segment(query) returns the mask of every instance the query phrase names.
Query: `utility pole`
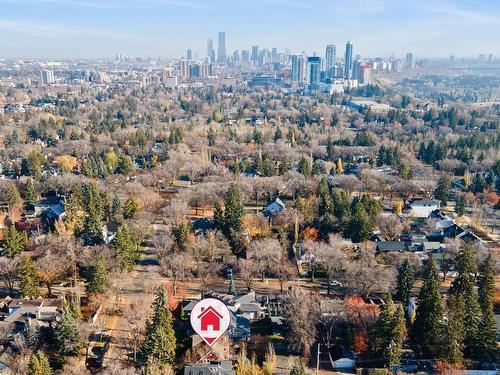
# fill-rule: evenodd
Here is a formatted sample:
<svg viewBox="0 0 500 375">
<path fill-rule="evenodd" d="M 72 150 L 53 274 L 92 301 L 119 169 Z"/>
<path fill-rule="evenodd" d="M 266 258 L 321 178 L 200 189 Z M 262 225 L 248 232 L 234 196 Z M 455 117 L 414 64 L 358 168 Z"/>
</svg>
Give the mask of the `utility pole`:
<svg viewBox="0 0 500 375">
<path fill-rule="evenodd" d="M 318 343 L 317 350 L 317 356 L 316 371 L 316 375 L 320 374 L 319 373 L 319 368 L 320 352 L 320 343 Z"/>
</svg>

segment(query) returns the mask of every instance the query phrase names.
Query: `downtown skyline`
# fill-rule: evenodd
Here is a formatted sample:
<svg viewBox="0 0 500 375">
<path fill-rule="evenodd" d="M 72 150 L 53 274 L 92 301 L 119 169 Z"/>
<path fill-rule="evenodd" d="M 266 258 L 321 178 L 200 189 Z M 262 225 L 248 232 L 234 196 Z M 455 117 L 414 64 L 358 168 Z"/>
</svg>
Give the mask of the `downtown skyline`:
<svg viewBox="0 0 500 375">
<path fill-rule="evenodd" d="M 185 54 L 186 49 L 191 49 L 194 55 L 205 56 L 207 39 L 212 38 L 217 49 L 218 31 L 226 32 L 226 53 L 229 57 L 234 50 L 250 49 L 254 45 L 270 48 L 275 47 L 281 51 L 288 49 L 293 53 L 305 51 L 309 54 L 323 55 L 326 44 L 344 45 L 349 39 L 355 46 L 355 53 L 370 57 L 395 55 L 402 57 L 409 51 L 422 58 L 446 57 L 453 54 L 459 57 L 475 57 L 479 54 L 500 55 L 500 48 L 495 40 L 495 32 L 500 26 L 500 12 L 487 1 L 456 1 L 452 3 L 442 0 L 422 1 L 417 4 L 401 4 L 394 0 L 319 1 L 315 2 L 284 0 L 257 0 L 257 4 L 246 0 L 234 4 L 225 0 L 212 1 L 200 0 L 128 0 L 120 2 L 116 0 L 0 0 L 0 32 L 3 36 L 0 41 L 0 58 L 108 58 L 114 53 L 133 56 L 176 58 Z"/>
</svg>

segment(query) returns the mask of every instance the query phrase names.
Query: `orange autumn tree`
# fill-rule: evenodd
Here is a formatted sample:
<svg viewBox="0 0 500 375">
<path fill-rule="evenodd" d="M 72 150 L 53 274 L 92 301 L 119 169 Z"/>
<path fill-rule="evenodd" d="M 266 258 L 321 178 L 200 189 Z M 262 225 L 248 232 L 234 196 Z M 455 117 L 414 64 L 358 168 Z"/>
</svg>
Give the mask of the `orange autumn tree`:
<svg viewBox="0 0 500 375">
<path fill-rule="evenodd" d="M 369 346 L 368 334 L 376 322 L 380 313 L 380 308 L 376 305 L 366 303 L 361 296 L 348 296 L 345 304 L 346 312 L 346 316 L 353 328 L 353 350 L 358 353 L 363 354 L 368 350 Z"/>
</svg>

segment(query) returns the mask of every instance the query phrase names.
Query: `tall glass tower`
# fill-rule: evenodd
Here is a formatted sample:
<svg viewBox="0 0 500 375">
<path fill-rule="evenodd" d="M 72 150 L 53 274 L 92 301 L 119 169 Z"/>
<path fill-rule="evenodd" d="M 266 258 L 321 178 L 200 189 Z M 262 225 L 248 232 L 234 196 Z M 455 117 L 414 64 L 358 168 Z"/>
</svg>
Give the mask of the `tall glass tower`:
<svg viewBox="0 0 500 375">
<path fill-rule="evenodd" d="M 218 35 L 218 54 L 217 58 L 219 63 L 225 63 L 226 61 L 226 51 L 225 36 L 225 32 L 219 32 Z"/>
<path fill-rule="evenodd" d="M 351 79 L 352 77 L 353 65 L 353 46 L 352 44 L 349 40 L 346 45 L 344 60 L 344 78 L 347 79 Z"/>
</svg>

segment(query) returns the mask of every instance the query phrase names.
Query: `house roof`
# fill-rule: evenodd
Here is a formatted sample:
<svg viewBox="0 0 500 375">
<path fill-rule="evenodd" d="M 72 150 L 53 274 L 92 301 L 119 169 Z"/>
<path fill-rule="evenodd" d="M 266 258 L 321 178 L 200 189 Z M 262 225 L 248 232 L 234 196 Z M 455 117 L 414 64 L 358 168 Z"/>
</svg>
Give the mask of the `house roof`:
<svg viewBox="0 0 500 375">
<path fill-rule="evenodd" d="M 387 251 L 404 251 L 406 246 L 404 242 L 402 241 L 378 241 L 377 244 L 377 250 L 382 252 Z"/>
<path fill-rule="evenodd" d="M 267 205 L 264 211 L 265 216 L 269 216 L 273 214 L 278 213 L 284 210 L 285 208 L 285 204 L 279 199 L 281 198 L 276 198 L 273 202 Z"/>
<path fill-rule="evenodd" d="M 435 199 L 419 199 L 421 200 L 416 200 L 411 203 L 410 206 L 414 207 L 417 206 L 421 207 L 428 206 L 433 206 L 437 205 L 438 206 L 440 205 L 440 201 Z"/>
</svg>

